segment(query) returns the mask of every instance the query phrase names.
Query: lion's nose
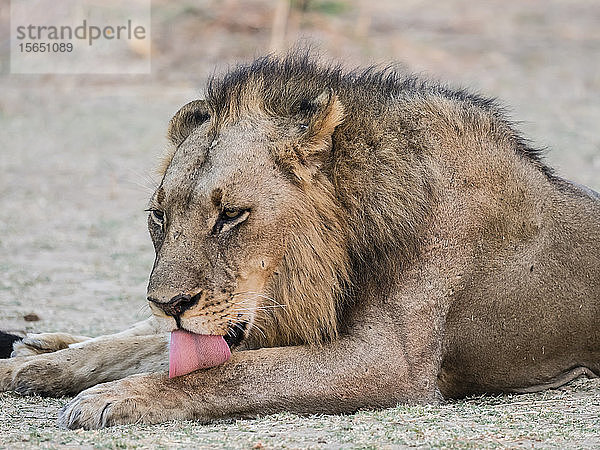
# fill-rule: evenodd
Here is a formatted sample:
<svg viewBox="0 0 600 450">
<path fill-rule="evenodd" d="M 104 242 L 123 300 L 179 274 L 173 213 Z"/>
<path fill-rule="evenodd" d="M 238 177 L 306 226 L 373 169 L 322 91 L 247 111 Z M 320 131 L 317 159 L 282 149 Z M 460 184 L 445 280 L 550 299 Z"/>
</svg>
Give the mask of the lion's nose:
<svg viewBox="0 0 600 450">
<path fill-rule="evenodd" d="M 169 301 L 165 303 L 158 300 L 152 297 L 148 297 L 149 301 L 155 304 L 160 308 L 168 315 L 174 317 L 178 317 L 184 312 L 192 307 L 197 304 L 201 296 L 201 293 L 195 294 L 197 295 L 192 296 L 188 294 L 180 294 L 175 296 Z"/>
</svg>

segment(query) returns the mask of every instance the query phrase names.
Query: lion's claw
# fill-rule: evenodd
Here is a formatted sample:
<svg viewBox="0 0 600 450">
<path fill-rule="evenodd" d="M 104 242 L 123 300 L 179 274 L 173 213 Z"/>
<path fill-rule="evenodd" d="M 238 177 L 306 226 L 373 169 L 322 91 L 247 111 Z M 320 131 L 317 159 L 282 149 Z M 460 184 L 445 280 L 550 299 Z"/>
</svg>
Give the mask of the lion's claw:
<svg viewBox="0 0 600 450">
<path fill-rule="evenodd" d="M 119 424 L 135 423 L 142 421 L 144 412 L 147 408 L 149 399 L 144 399 L 140 397 L 129 397 L 104 388 L 104 385 L 99 385 L 81 393 L 61 409 L 58 421 L 59 427 L 74 429 L 79 428 L 88 429 L 96 429 Z"/>
<path fill-rule="evenodd" d="M 82 392 L 62 408 L 59 413 L 58 424 L 60 427 L 74 429 L 78 428 L 91 429 L 96 429 L 108 426 L 107 420 L 110 419 L 110 408 L 112 404 L 108 397 L 103 395 L 102 388 L 103 385 L 99 385 Z"/>
</svg>

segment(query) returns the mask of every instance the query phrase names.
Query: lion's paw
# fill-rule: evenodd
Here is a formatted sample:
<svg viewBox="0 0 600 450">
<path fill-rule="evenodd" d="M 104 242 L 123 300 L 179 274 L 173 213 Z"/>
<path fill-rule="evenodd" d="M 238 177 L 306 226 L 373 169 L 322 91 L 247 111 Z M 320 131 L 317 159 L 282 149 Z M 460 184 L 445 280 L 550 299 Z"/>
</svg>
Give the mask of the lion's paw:
<svg viewBox="0 0 600 450">
<path fill-rule="evenodd" d="M 5 392 L 11 390 L 12 383 L 14 370 L 16 369 L 15 361 L 10 359 L 0 359 L 0 392 Z"/>
<path fill-rule="evenodd" d="M 13 350 L 11 357 L 29 356 L 55 352 L 69 347 L 70 344 L 82 342 L 90 338 L 83 336 L 75 336 L 65 333 L 42 333 L 38 334 L 29 334 L 21 341 L 15 342 L 13 345 Z"/>
<path fill-rule="evenodd" d="M 69 369 L 62 364 L 43 358 L 37 357 L 35 358 L 28 358 L 24 361 L 19 358 L 12 360 L 7 360 L 18 363 L 13 365 L 9 389 L 23 395 L 31 395 L 36 394 L 44 396 L 60 396 L 72 393 L 72 375 Z"/>
<path fill-rule="evenodd" d="M 168 393 L 160 389 L 160 380 L 154 375 L 136 375 L 124 379 L 97 385 L 82 392 L 60 410 L 58 422 L 60 427 L 74 429 L 78 428 L 95 429 L 121 424 L 141 423 L 152 424 L 177 419 L 188 419 L 192 418 L 183 399 L 176 393 Z"/>
<path fill-rule="evenodd" d="M 111 425 L 135 423 L 143 419 L 144 411 L 148 408 L 150 400 L 124 392 L 117 392 L 109 386 L 113 383 L 107 383 L 90 388 L 84 391 L 63 407 L 59 415 L 58 423 L 60 427 L 74 429 L 78 428 L 91 429 L 103 428 Z"/>
<path fill-rule="evenodd" d="M 62 361 L 42 355 L 30 357 L 11 358 L 0 360 L 0 392 L 14 391 L 22 395 L 63 396 L 82 391 L 73 383 L 73 373 L 68 361 Z"/>
</svg>

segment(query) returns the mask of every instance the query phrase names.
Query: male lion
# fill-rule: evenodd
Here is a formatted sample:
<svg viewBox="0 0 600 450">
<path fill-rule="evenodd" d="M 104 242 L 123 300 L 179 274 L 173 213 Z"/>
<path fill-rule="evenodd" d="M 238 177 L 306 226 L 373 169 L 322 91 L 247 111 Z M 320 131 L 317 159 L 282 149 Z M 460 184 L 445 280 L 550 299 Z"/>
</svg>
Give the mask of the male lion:
<svg viewBox="0 0 600 450">
<path fill-rule="evenodd" d="M 209 420 L 290 411 L 301 413 L 338 413 L 392 406 L 400 402 L 423 403 L 481 393 L 531 392 L 561 385 L 581 375 L 600 376 L 600 197 L 592 191 L 557 177 L 519 135 L 494 101 L 388 71 L 365 70 L 347 73 L 338 67 L 322 68 L 307 55 L 292 54 L 282 59 L 265 57 L 209 82 L 205 99 L 186 104 L 172 119 L 167 133 L 175 149 L 165 159 L 163 180 L 150 201 L 149 229 L 157 253 L 148 288 L 148 300 L 155 317 L 121 334 L 88 340 L 61 334 L 32 335 L 15 345 L 14 357 L 0 362 L 0 390 L 57 395 L 80 393 L 59 413 L 61 426 L 92 428 L 132 422 L 156 423 L 173 419 Z M 166 375 L 168 345 L 167 332 L 171 330 L 170 377 Z"/>
</svg>

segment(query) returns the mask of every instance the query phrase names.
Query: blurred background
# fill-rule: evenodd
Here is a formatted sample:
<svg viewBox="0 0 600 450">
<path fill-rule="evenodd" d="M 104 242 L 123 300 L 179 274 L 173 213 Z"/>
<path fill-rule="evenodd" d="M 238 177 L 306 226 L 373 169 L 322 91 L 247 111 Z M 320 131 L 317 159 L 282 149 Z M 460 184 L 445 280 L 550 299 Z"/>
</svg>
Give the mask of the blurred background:
<svg viewBox="0 0 600 450">
<path fill-rule="evenodd" d="M 145 287 L 154 254 L 146 230 L 146 202 L 157 180 L 152 170 L 166 143 L 164 136 L 169 118 L 185 102 L 201 96 L 208 76 L 268 52 L 283 52 L 294 44 L 312 45 L 326 61 L 340 62 L 349 67 L 397 62 L 415 72 L 502 99 L 521 129 L 536 145 L 548 147 L 547 159 L 559 174 L 599 190 L 600 184 L 600 4 L 597 0 L 369 0 L 214 0 L 180 1 L 155 0 L 152 4 L 151 54 L 152 70 L 149 75 L 11 75 L 9 68 L 9 1 L 0 0 L 0 293 L 0 329 L 47 331 L 61 330 L 92 334 L 117 331 L 146 316 Z M 140 57 L 148 49 L 132 46 L 126 58 Z"/>
</svg>

